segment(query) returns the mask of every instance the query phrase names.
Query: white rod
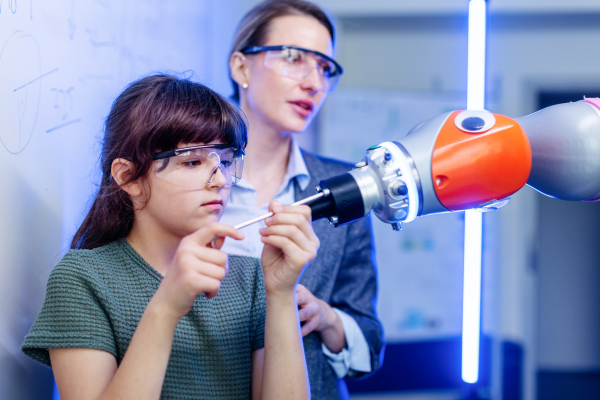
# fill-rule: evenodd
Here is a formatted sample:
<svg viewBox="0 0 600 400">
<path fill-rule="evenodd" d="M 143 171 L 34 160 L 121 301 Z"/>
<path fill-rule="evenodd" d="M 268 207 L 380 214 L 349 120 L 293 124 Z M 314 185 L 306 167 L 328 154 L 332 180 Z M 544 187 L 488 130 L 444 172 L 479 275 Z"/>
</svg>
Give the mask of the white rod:
<svg viewBox="0 0 600 400">
<path fill-rule="evenodd" d="M 468 383 L 474 383 L 478 382 L 480 343 L 482 251 L 482 213 L 469 209 L 465 214 L 464 278 L 463 285 L 463 321 L 462 344 L 462 380 Z M 486 23 L 486 0 L 469 0 L 468 60 L 467 109 L 474 110 L 483 110 L 485 105 L 485 69 Z"/>
</svg>

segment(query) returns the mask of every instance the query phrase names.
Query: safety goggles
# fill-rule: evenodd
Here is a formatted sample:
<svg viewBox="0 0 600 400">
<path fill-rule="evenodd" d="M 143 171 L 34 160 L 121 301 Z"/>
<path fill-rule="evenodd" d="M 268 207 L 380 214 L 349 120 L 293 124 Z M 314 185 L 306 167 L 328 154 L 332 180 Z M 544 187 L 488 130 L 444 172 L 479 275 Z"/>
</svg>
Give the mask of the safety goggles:
<svg viewBox="0 0 600 400">
<path fill-rule="evenodd" d="M 316 68 L 320 81 L 322 90 L 329 92 L 333 92 L 337 86 L 340 78 L 343 73 L 343 68 L 333 59 L 326 55 L 316 51 L 294 46 L 281 45 L 283 46 L 256 46 L 244 49 L 240 52 L 247 55 L 265 52 L 264 65 L 268 68 L 275 71 L 279 74 L 298 81 L 305 80 Z"/>
<path fill-rule="evenodd" d="M 154 154 L 155 166 L 155 173 L 158 178 L 195 190 L 203 189 L 212 182 L 217 173 L 221 171 L 226 181 L 226 185 L 236 184 L 242 177 L 244 150 L 220 143 L 215 145 L 203 145 L 165 151 Z"/>
</svg>

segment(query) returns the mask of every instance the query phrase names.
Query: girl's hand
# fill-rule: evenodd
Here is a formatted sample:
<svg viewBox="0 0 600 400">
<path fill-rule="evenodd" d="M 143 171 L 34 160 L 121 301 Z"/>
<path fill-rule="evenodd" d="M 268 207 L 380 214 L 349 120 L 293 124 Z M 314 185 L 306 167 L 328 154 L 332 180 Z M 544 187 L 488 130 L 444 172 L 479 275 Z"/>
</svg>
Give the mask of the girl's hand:
<svg viewBox="0 0 600 400">
<path fill-rule="evenodd" d="M 207 298 L 211 298 L 217 295 L 221 282 L 227 273 L 228 265 L 228 258 L 226 253 L 210 247 L 211 242 L 216 235 L 222 238 L 227 236 L 239 240 L 243 239 L 244 235 L 232 227 L 221 223 L 213 222 L 182 239 L 177 249 L 168 271 L 161 283 L 154 297 L 167 307 L 167 311 L 178 319 L 187 314 L 190 310 L 199 294 L 204 292 Z M 219 249 L 223 242 L 223 238 L 217 242 Z"/>
<path fill-rule="evenodd" d="M 307 206 L 281 206 L 279 202 L 273 200 L 268 207 L 275 214 L 265 221 L 267 227 L 260 230 L 261 240 L 265 245 L 262 253 L 261 261 L 264 273 L 265 287 L 268 294 L 278 294 L 293 293 L 298 278 L 306 264 L 315 257 L 320 244 L 319 240 L 313 230 L 311 223 L 311 209 Z"/>
</svg>

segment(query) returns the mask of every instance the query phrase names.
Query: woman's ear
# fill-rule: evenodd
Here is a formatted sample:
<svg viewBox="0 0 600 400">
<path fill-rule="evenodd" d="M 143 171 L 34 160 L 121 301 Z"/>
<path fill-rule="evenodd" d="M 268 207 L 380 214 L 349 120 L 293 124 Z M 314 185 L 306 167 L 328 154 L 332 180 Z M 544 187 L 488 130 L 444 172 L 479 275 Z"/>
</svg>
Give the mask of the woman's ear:
<svg viewBox="0 0 600 400">
<path fill-rule="evenodd" d="M 245 85 L 248 86 L 249 82 L 249 71 L 247 63 L 247 58 L 240 52 L 236 52 L 232 54 L 230 60 L 230 64 L 231 78 L 242 87 Z"/>
<path fill-rule="evenodd" d="M 141 196 L 143 192 L 142 184 L 140 179 L 133 181 L 130 180 L 135 173 L 135 169 L 132 162 L 121 158 L 117 158 L 112 162 L 111 169 L 111 174 L 116 183 L 133 198 Z"/>
</svg>

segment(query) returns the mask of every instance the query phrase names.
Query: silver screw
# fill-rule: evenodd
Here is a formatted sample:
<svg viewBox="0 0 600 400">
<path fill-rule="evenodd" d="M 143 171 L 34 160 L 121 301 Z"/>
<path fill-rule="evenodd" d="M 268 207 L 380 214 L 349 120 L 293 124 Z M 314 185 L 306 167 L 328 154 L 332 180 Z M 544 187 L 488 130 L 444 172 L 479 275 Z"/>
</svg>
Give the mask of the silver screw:
<svg viewBox="0 0 600 400">
<path fill-rule="evenodd" d="M 337 216 L 332 216 L 329 218 L 330 224 L 330 225 L 334 226 L 334 227 L 338 225 L 339 220 Z"/>
<path fill-rule="evenodd" d="M 392 160 L 392 156 L 391 152 L 387 151 L 386 152 L 384 156 L 385 161 L 388 162 Z"/>
<path fill-rule="evenodd" d="M 402 229 L 401 223 L 397 222 L 395 222 L 391 224 L 393 230 L 396 231 L 401 231 Z"/>
</svg>

